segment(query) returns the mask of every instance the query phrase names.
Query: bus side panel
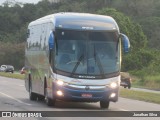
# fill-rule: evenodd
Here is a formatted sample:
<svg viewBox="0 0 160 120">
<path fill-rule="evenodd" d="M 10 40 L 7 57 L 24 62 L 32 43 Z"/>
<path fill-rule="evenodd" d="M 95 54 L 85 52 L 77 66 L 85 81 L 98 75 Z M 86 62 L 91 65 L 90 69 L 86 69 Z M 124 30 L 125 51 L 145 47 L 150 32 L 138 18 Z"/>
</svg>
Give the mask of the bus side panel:
<svg viewBox="0 0 160 120">
<path fill-rule="evenodd" d="M 28 68 L 28 72 L 29 70 L 32 78 L 31 80 L 32 82 L 32 91 L 39 94 L 44 95 L 44 86 L 45 82 L 44 80 L 47 80 L 48 87 L 51 88 L 53 86 L 49 84 L 51 80 L 50 79 L 48 80 L 49 73 L 51 73 L 50 68 L 49 60 L 48 57 L 49 53 L 48 48 L 48 41 L 50 33 L 53 28 L 53 23 L 49 22 L 48 22 L 41 24 L 32 26 L 28 29 L 31 29 L 30 32 L 31 35 L 30 36 L 27 40 L 26 54 L 25 59 L 26 57 L 25 63 Z M 29 86 L 27 76 L 29 75 L 26 75 L 25 85 L 27 90 L 28 90 Z"/>
<path fill-rule="evenodd" d="M 53 78 L 53 74 L 52 67 L 53 66 L 52 61 L 50 64 L 49 61 L 49 51 L 45 51 L 48 52 L 48 54 L 47 59 L 48 57 L 47 61 L 48 59 L 47 63 L 48 61 L 48 66 L 46 70 L 47 75 L 46 78 L 46 83 L 47 87 L 46 85 L 48 93 L 48 97 L 53 98 L 53 93 L 52 89 L 53 85 L 52 86 L 53 81 L 52 76 Z M 53 32 L 54 28 L 54 24 L 50 22 L 50 23 L 47 24 L 47 42 L 46 40 L 47 43 L 45 44 L 48 44 L 49 36 L 50 38 L 50 33 Z"/>
<path fill-rule="evenodd" d="M 48 72 L 50 67 L 49 64 L 48 53 L 49 55 L 48 47 L 48 43 L 49 35 L 50 27 L 47 25 L 50 23 L 46 22 L 48 23 L 41 24 L 42 29 L 41 34 L 41 44 L 40 42 L 41 46 L 41 49 L 39 53 L 39 59 L 38 57 L 39 64 L 39 68 L 38 68 L 40 80 L 39 81 L 40 85 L 39 87 L 39 91 L 41 95 L 44 95 L 45 81 L 46 80 L 49 73 Z"/>
</svg>

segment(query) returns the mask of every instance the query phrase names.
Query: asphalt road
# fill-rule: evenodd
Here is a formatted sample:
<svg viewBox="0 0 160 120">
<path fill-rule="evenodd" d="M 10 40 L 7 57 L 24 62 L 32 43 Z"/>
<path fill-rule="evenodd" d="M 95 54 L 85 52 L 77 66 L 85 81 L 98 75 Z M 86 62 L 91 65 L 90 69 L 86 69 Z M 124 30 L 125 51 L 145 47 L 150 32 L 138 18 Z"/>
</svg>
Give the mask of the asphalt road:
<svg viewBox="0 0 160 120">
<path fill-rule="evenodd" d="M 111 103 L 109 108 L 108 110 L 104 110 L 100 109 L 99 103 L 81 103 L 67 102 L 57 101 L 55 107 L 48 107 L 45 103 L 44 101 L 30 101 L 28 96 L 28 92 L 25 89 L 23 80 L 14 79 L 10 78 L 0 77 L 0 111 L 87 111 L 85 112 L 94 110 L 97 111 L 104 111 L 108 112 L 115 111 L 125 111 L 129 112 L 136 111 L 160 111 L 160 105 L 136 100 L 127 99 L 123 98 L 119 98 L 119 101 L 116 103 Z M 140 120 L 138 119 L 145 120 L 151 120 L 151 117 L 142 117 L 144 118 L 132 117 L 128 118 L 128 117 L 107 117 L 107 120 L 109 119 L 114 120 Z M 54 120 L 68 120 L 79 120 L 86 119 L 86 117 L 83 117 L 83 115 L 75 118 L 76 117 L 63 117 L 63 115 L 60 117 L 54 117 Z M 106 117 L 87 117 L 87 120 L 88 119 L 97 120 L 102 119 L 106 120 Z M 45 119 L 49 120 L 52 119 L 51 117 L 49 118 L 34 118 L 32 119 L 41 120 Z M 159 120 L 160 118 L 155 117 L 152 119 L 156 120 Z M 16 120 L 22 118 L 13 118 Z M 115 115 L 116 116 L 116 112 Z"/>
</svg>

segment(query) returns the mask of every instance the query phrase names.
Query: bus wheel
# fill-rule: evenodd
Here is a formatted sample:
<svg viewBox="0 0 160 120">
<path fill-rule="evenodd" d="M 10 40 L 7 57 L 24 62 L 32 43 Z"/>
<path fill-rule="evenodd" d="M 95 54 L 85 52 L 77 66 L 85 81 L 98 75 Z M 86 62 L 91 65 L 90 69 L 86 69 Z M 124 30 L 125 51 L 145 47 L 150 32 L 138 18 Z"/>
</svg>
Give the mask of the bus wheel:
<svg viewBox="0 0 160 120">
<path fill-rule="evenodd" d="M 54 106 L 55 104 L 55 100 L 48 97 L 47 88 L 45 88 L 45 101 L 48 106 Z"/>
<path fill-rule="evenodd" d="M 37 96 L 37 97 L 39 101 L 42 101 L 46 98 L 44 96 L 40 95 Z"/>
<path fill-rule="evenodd" d="M 30 100 L 37 100 L 37 95 L 36 94 L 32 92 L 32 86 L 30 82 L 29 85 L 29 96 Z"/>
<path fill-rule="evenodd" d="M 109 103 L 111 102 L 107 101 L 100 101 L 100 107 L 103 108 L 107 108 L 108 110 L 109 106 Z"/>
</svg>

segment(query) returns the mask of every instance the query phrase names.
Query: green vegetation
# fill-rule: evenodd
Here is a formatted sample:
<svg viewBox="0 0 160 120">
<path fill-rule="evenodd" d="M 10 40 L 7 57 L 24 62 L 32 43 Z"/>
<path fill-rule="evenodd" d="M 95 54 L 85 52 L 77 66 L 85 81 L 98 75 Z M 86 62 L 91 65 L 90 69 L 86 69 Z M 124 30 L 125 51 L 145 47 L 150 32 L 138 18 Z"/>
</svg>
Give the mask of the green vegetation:
<svg viewBox="0 0 160 120">
<path fill-rule="evenodd" d="M 0 72 L 0 76 L 11 78 L 20 79 L 24 80 L 24 77 L 26 77 L 22 74 L 16 74 L 8 73 Z"/>
<path fill-rule="evenodd" d="M 134 80 L 133 84 L 137 86 L 141 86 L 151 88 L 160 89 L 159 83 L 160 79 L 159 73 L 160 69 L 160 43 L 159 45 L 160 37 L 159 33 L 160 29 L 160 1 L 158 0 L 91 0 L 93 1 L 87 0 L 61 0 L 57 3 L 51 3 L 47 0 L 43 0 L 36 4 L 24 4 L 22 8 L 21 3 L 17 3 L 11 6 L 10 3 L 4 3 L 0 8 L 0 65 L 5 64 L 10 64 L 14 66 L 17 70 L 21 69 L 24 65 L 24 52 L 26 37 L 27 27 L 28 23 L 43 16 L 59 12 L 83 12 L 99 14 L 108 15 L 112 16 L 117 22 L 120 28 L 121 32 L 126 34 L 130 38 L 131 46 L 130 53 L 125 55 L 123 53 L 122 71 L 126 71 L 137 77 L 138 77 L 138 81 Z"/>
<path fill-rule="evenodd" d="M 138 100 L 149 102 L 160 104 L 160 92 L 159 94 L 157 93 L 146 92 L 133 90 L 123 89 L 120 90 L 120 95 L 121 97 L 133 99 Z"/>
<path fill-rule="evenodd" d="M 5 64 L 14 65 L 15 68 L 18 69 L 16 68 L 21 69 L 23 67 L 24 63 L 24 51 L 25 45 L 24 43 L 14 44 L 14 45 L 11 43 L 6 43 L 0 42 L 0 63 L 1 63 L 0 65 Z"/>
<path fill-rule="evenodd" d="M 134 87 L 138 87 L 150 89 L 156 90 L 160 90 L 160 75 L 154 75 L 156 76 L 152 75 L 147 75 L 142 78 L 140 78 L 134 81 L 133 84 Z"/>
</svg>

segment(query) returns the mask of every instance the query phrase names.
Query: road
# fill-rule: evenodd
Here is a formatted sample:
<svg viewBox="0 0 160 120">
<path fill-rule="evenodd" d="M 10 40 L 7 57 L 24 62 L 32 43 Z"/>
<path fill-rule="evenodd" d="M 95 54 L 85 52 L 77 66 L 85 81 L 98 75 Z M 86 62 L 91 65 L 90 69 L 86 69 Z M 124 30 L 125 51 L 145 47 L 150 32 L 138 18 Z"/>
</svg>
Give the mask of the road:
<svg viewBox="0 0 160 120">
<path fill-rule="evenodd" d="M 45 103 L 44 101 L 30 101 L 28 96 L 28 92 L 25 89 L 23 80 L 14 79 L 12 78 L 0 77 L 0 111 L 92 111 L 90 110 L 102 111 L 99 106 L 99 103 L 81 103 L 67 102 L 57 101 L 55 107 L 48 107 Z M 107 110 L 102 110 L 105 111 L 151 111 L 160 111 L 160 105 L 158 104 L 149 103 L 141 101 L 128 99 L 123 98 L 119 98 L 119 101 L 116 103 L 112 103 L 110 104 L 110 108 Z M 138 120 L 139 118 L 135 117 L 127 118 L 129 117 L 108 117 L 107 119 L 108 119 L 115 120 L 129 120 L 127 119 L 134 120 Z M 60 117 L 54 117 L 55 120 L 62 120 L 66 119 L 71 120 L 75 119 L 74 117 L 66 117 L 68 118 Z M 106 117 L 87 117 L 87 119 L 97 120 L 98 119 L 102 119 L 106 120 Z M 35 119 L 41 120 L 45 119 L 49 120 L 52 118 L 32 118 Z M 146 117 L 144 117 L 139 119 L 144 120 L 142 119 L 149 120 L 152 118 Z M 80 120 L 83 118 L 77 117 L 76 118 L 76 120 Z M 154 117 L 154 120 L 158 120 L 160 118 Z M 17 120 L 17 118 L 14 119 Z"/>
</svg>

